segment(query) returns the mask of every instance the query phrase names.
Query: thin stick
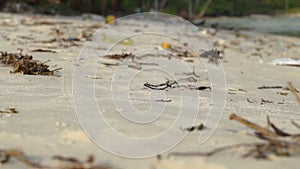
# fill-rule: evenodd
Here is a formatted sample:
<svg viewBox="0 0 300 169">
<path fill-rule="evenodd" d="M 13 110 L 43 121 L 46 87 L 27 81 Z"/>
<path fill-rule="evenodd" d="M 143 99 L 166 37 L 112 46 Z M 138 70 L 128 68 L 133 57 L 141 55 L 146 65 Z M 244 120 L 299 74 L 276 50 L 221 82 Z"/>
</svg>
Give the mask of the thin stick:
<svg viewBox="0 0 300 169">
<path fill-rule="evenodd" d="M 288 86 L 293 94 L 294 94 L 299 104 L 300 104 L 300 97 L 297 92 L 297 91 L 294 86 L 293 86 L 291 82 L 288 82 Z"/>
<path fill-rule="evenodd" d="M 279 136 L 275 133 L 258 125 L 247 120 L 242 118 L 235 114 L 231 114 L 230 116 L 230 120 L 235 120 L 240 123 L 246 125 L 246 126 L 255 130 L 265 136 L 273 137 L 277 137 Z"/>
</svg>

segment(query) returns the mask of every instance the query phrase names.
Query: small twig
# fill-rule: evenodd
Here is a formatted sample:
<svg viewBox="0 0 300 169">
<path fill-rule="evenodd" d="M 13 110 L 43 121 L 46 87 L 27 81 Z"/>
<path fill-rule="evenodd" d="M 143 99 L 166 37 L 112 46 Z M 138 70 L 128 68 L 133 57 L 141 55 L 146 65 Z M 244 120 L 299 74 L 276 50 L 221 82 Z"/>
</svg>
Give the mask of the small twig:
<svg viewBox="0 0 300 169">
<path fill-rule="evenodd" d="M 268 125 L 272 127 L 277 135 L 279 136 L 286 137 L 287 136 L 291 136 L 291 134 L 285 132 L 280 129 L 274 124 L 271 122 L 269 117 L 267 114 L 267 121 Z"/>
<path fill-rule="evenodd" d="M 254 103 L 254 101 L 251 101 L 248 97 L 247 100 L 249 103 Z"/>
<path fill-rule="evenodd" d="M 289 88 L 296 98 L 299 104 L 300 104 L 300 98 L 299 94 L 298 94 L 296 89 L 295 88 L 290 81 L 289 83 L 288 81 L 288 86 Z"/>
<path fill-rule="evenodd" d="M 174 85 L 178 85 L 176 81 L 167 81 L 167 82 L 156 85 L 154 84 L 145 83 L 144 86 L 154 90 L 164 90 L 168 88 L 174 88 Z"/>
<path fill-rule="evenodd" d="M 247 120 L 242 118 L 235 114 L 231 114 L 230 116 L 230 120 L 234 120 L 238 122 L 247 126 L 248 127 L 253 129 L 259 133 L 260 133 L 265 136 L 272 137 L 276 138 L 277 137 L 279 136 L 275 133 L 260 126 Z"/>
<path fill-rule="evenodd" d="M 281 89 L 284 87 L 280 86 L 261 86 L 263 87 L 258 87 L 258 89 Z"/>
<path fill-rule="evenodd" d="M 196 130 L 200 131 L 206 128 L 206 126 L 202 124 L 199 125 L 186 128 L 182 128 L 184 129 L 180 128 L 182 131 L 186 131 L 191 132 L 195 130 Z"/>
</svg>

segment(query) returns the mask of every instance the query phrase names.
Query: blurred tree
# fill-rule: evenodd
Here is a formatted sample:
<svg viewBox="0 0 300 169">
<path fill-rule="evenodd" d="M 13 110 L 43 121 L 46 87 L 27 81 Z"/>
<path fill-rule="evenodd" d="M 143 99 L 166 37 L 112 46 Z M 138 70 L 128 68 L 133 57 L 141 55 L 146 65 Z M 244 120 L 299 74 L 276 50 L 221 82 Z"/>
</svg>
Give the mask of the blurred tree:
<svg viewBox="0 0 300 169">
<path fill-rule="evenodd" d="M 180 15 L 185 18 L 192 19 L 196 17 L 200 17 L 205 15 L 214 16 L 224 15 L 237 16 L 242 16 L 255 13 L 258 14 L 273 14 L 291 12 L 300 12 L 300 0 L 0 0 L 0 8 L 5 6 L 6 3 L 23 2 L 42 10 L 36 10 L 39 11 L 56 11 L 56 13 L 66 14 L 75 13 L 90 12 L 104 15 L 111 14 L 115 14 L 119 13 L 123 15 L 135 12 L 136 11 L 151 11 L 151 10 Z"/>
</svg>

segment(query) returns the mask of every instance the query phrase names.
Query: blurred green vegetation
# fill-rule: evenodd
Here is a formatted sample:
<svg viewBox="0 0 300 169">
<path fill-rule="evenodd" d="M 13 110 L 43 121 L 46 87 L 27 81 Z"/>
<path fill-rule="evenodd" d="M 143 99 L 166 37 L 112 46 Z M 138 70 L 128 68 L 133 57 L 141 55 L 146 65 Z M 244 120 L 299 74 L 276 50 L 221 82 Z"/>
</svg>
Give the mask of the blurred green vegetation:
<svg viewBox="0 0 300 169">
<path fill-rule="evenodd" d="M 37 9 L 37 12 L 43 13 L 71 15 L 82 13 L 92 13 L 105 15 L 109 14 L 124 15 L 138 11 L 151 11 L 155 10 L 167 13 L 186 16 L 188 12 L 189 3 L 192 4 L 193 14 L 194 18 L 198 16 L 208 0 L 197 0 L 186 0 L 117 0 L 7 0 L 5 1 L 1 0 L 0 6 L 5 6 L 5 3 L 12 2 L 19 2 L 26 3 Z M 218 16 L 222 15 L 231 16 L 243 16 L 253 14 L 268 14 L 272 15 L 286 13 L 300 13 L 300 0 L 212 0 L 205 12 L 205 16 Z"/>
</svg>

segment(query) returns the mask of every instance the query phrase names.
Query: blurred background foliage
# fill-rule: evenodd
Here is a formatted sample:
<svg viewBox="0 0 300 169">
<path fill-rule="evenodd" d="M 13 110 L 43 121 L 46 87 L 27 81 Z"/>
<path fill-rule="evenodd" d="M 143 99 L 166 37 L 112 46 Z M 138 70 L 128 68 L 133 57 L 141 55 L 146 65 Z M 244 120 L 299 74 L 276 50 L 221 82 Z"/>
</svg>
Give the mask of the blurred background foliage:
<svg viewBox="0 0 300 169">
<path fill-rule="evenodd" d="M 202 17 L 205 13 L 205 16 L 244 16 L 252 14 L 265 14 L 272 15 L 286 13 L 295 13 L 300 12 L 300 0 L 0 0 L 0 8 L 3 9 L 7 8 L 7 4 L 18 3 L 32 7 L 36 13 L 72 15 L 83 13 L 92 13 L 104 15 L 113 14 L 119 16 L 136 12 L 153 11 L 159 11 L 172 14 L 179 15 L 185 18 L 193 18 Z"/>
</svg>

